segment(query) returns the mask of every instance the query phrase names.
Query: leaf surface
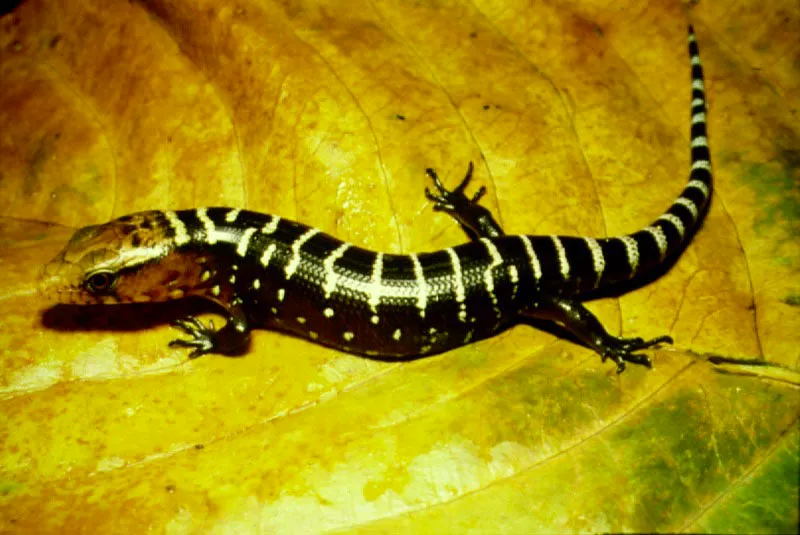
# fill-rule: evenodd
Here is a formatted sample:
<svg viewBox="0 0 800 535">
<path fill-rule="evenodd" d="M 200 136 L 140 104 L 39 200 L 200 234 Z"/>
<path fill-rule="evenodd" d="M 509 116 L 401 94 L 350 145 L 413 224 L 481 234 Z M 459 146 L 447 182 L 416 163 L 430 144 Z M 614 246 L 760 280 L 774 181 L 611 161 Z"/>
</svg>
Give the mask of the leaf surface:
<svg viewBox="0 0 800 535">
<path fill-rule="evenodd" d="M 675 2 L 638 3 L 419 2 L 223 2 L 178 0 L 54 2 L 28 0 L 0 20 L 0 290 L 4 305 L 0 349 L 0 532 L 365 532 L 797 532 L 798 520 L 800 313 L 798 174 L 799 7 L 793 2 L 683 5 Z M 689 73 L 685 31 L 689 20 L 695 25 L 706 74 L 716 191 L 707 221 L 678 262 L 664 276 L 630 293 L 588 304 L 612 333 L 648 337 L 670 333 L 676 345 L 652 351 L 654 370 L 632 367 L 619 377 L 592 352 L 552 333 L 521 324 L 489 340 L 430 358 L 397 363 L 366 360 L 270 331 L 256 331 L 251 351 L 239 360 L 211 356 L 191 361 L 167 344 L 176 334 L 167 323 L 203 305 L 179 302 L 157 306 L 69 309 L 51 308 L 36 295 L 38 269 L 62 248 L 75 229 L 139 210 L 228 205 L 269 212 L 310 224 L 361 246 L 392 252 L 431 251 L 465 241 L 459 229 L 424 198 L 425 168 L 434 166 L 449 186 L 459 182 L 470 160 L 476 164 L 475 182 L 489 189 L 484 201 L 509 233 L 606 236 L 630 232 L 653 221 L 682 189 L 688 175 Z"/>
</svg>

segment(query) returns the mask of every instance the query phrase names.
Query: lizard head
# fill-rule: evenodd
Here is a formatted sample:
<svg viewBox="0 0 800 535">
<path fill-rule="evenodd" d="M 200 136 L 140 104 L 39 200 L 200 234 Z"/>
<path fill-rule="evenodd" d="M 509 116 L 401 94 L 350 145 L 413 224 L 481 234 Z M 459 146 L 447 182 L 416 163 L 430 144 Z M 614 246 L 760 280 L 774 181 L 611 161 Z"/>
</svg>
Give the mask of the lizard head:
<svg viewBox="0 0 800 535">
<path fill-rule="evenodd" d="M 128 215 L 104 224 L 84 227 L 76 232 L 62 251 L 42 269 L 40 280 L 40 290 L 49 300 L 66 304 L 107 304 L 158 301 L 164 301 L 199 293 L 198 287 L 202 287 L 203 259 L 191 251 L 178 252 L 170 225 L 164 212 L 150 211 Z"/>
</svg>

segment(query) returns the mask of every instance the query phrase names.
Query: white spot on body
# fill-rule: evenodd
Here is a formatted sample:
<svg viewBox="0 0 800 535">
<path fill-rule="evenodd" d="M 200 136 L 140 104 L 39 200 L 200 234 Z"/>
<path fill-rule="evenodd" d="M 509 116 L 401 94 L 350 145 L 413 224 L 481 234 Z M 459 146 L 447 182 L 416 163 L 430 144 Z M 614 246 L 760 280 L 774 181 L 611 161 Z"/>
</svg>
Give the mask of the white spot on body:
<svg viewBox="0 0 800 535">
<path fill-rule="evenodd" d="M 318 338 L 318 333 L 317 333 L 314 331 L 309 331 L 309 337 L 313 340 L 317 340 Z"/>
<path fill-rule="evenodd" d="M 175 234 L 174 238 L 175 244 L 179 246 L 188 243 L 190 240 L 185 224 L 180 219 L 174 211 L 165 211 L 164 214 Z"/>
<path fill-rule="evenodd" d="M 400 330 L 399 328 L 394 331 L 392 336 L 395 341 L 399 341 L 401 338 L 402 334 L 401 329 Z"/>
<path fill-rule="evenodd" d="M 261 284 L 260 279 L 257 279 L 257 278 L 253 280 L 252 287 L 257 290 L 260 289 Z"/>
<path fill-rule="evenodd" d="M 328 307 L 326 308 L 325 308 L 323 312 L 324 316 L 328 318 L 332 318 L 334 315 L 334 311 L 332 308 Z"/>
<path fill-rule="evenodd" d="M 237 245 L 236 251 L 239 256 L 243 257 L 246 255 L 249 245 L 249 243 L 253 235 L 257 230 L 256 228 L 247 228 L 243 233 Z"/>
<path fill-rule="evenodd" d="M 235 284 L 236 278 L 235 274 L 232 274 L 229 279 L 229 281 L 231 284 Z"/>
<path fill-rule="evenodd" d="M 343 333 L 343 338 L 347 341 L 352 341 L 354 338 L 354 333 L 349 331 L 347 331 Z"/>
<path fill-rule="evenodd" d="M 371 323 L 377 325 L 379 322 L 379 316 L 377 315 L 372 315 L 370 319 Z"/>
<path fill-rule="evenodd" d="M 204 270 L 201 275 L 200 279 L 203 283 L 204 282 L 209 280 L 211 276 L 211 272 L 207 270 Z"/>
<path fill-rule="evenodd" d="M 277 297 L 279 302 L 281 302 L 284 300 L 285 296 L 285 289 L 281 288 L 280 288 L 277 293 Z"/>
<path fill-rule="evenodd" d="M 305 324 L 306 322 L 306 318 L 302 317 L 297 317 L 297 322 L 301 324 Z"/>
<path fill-rule="evenodd" d="M 294 241 L 291 246 L 292 256 L 287 264 L 285 268 L 286 280 L 290 279 L 295 272 L 301 261 L 301 255 L 300 250 L 303 244 L 310 240 L 314 235 L 318 234 L 321 230 L 314 228 L 308 230 Z"/>
<path fill-rule="evenodd" d="M 218 285 L 214 285 L 216 286 L 212 287 L 211 292 L 214 296 L 219 296 L 220 294 L 220 288 Z"/>
</svg>

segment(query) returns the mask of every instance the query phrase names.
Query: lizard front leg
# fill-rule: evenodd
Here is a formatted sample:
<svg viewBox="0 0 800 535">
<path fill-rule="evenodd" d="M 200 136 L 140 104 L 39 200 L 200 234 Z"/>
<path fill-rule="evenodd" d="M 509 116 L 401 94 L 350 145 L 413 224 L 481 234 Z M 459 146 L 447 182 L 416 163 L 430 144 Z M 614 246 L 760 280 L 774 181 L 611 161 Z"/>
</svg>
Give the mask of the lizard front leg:
<svg viewBox="0 0 800 535">
<path fill-rule="evenodd" d="M 170 347 L 184 347 L 193 349 L 189 356 L 193 359 L 208 353 L 217 353 L 225 355 L 235 355 L 240 354 L 247 348 L 250 338 L 250 330 L 244 309 L 240 306 L 225 307 L 228 313 L 226 325 L 219 330 L 215 330 L 213 321 L 209 321 L 209 326 L 205 325 L 193 315 L 173 322 L 173 326 L 182 330 L 192 338 L 186 339 L 175 339 L 170 342 Z"/>
</svg>

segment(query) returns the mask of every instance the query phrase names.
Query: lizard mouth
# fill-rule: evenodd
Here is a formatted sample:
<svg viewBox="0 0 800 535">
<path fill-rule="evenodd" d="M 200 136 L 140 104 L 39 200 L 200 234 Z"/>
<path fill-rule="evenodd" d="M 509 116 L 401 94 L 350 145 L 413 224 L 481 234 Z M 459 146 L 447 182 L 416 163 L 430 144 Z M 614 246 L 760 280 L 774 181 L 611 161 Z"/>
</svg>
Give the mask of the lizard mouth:
<svg viewBox="0 0 800 535">
<path fill-rule="evenodd" d="M 65 261 L 63 251 L 51 261 L 43 266 L 39 274 L 38 283 L 39 294 L 50 303 L 59 304 L 88 304 L 98 302 L 90 298 L 80 285 L 80 279 L 81 271 L 77 265 Z"/>
</svg>

